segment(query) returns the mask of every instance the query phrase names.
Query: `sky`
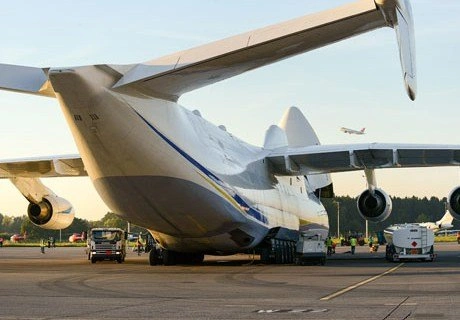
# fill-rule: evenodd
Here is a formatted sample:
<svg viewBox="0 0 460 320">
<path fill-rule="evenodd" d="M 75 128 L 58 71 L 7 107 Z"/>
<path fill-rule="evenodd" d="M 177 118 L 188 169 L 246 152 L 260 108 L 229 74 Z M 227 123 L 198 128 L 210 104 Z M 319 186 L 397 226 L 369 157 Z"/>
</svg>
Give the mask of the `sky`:
<svg viewBox="0 0 460 320">
<path fill-rule="evenodd" d="M 415 25 L 417 59 L 418 95 L 415 102 L 410 101 L 404 91 L 395 34 L 391 28 L 384 28 L 276 63 L 192 92 L 181 97 L 179 103 L 190 109 L 199 109 L 203 117 L 218 125 L 223 123 L 231 133 L 252 144 L 262 145 L 266 129 L 272 124 L 277 124 L 288 106 L 297 106 L 305 115 L 315 130 L 322 144 L 381 142 L 402 143 L 460 144 L 460 137 L 457 133 L 460 101 L 458 52 L 460 48 L 460 3 L 456 0 L 412 0 Z M 223 0 L 120 1 L 34 1 L 16 0 L 3 3 L 0 14 L 0 63 L 42 67 L 74 66 L 103 63 L 114 64 L 138 63 L 237 34 L 350 2 L 342 0 L 277 1 L 267 0 L 227 1 Z M 0 91 L 0 159 L 9 159 L 78 153 L 57 101 L 53 99 Z M 444 197 L 460 182 L 460 170 L 456 168 L 430 168 L 426 169 L 386 169 L 376 171 L 378 185 L 393 196 Z M 98 220 L 109 210 L 100 199 L 87 177 L 42 179 L 44 183 L 60 196 L 69 200 L 75 207 L 77 217 L 92 220 Z M 25 214 L 28 203 L 8 180 L 0 180 L 0 213 L 15 216 Z M 356 196 L 367 187 L 362 172 L 332 174 L 336 194 Z M 358 129 L 366 127 L 366 134 L 361 136 L 345 134 L 339 131 L 342 126 Z"/>
</svg>

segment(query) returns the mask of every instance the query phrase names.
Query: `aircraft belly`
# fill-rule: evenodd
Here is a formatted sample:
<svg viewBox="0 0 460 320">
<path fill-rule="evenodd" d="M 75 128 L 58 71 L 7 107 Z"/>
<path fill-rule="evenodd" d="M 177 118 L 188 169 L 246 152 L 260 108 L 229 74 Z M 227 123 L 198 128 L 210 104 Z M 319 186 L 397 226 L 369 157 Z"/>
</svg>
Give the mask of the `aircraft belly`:
<svg viewBox="0 0 460 320">
<path fill-rule="evenodd" d="M 268 229 L 258 224 L 248 223 L 241 226 L 239 233 L 233 232 L 228 232 L 209 237 L 194 238 L 180 237 L 176 237 L 150 230 L 150 231 L 158 242 L 165 248 L 170 250 L 182 252 L 198 252 L 212 254 L 228 254 L 241 252 L 245 249 L 252 247 L 252 245 L 242 245 L 241 240 L 245 240 L 240 236 L 253 238 L 254 239 L 253 243 L 257 244 L 267 235 Z"/>
<path fill-rule="evenodd" d="M 241 213 L 234 205 L 215 193 L 193 182 L 172 177 L 158 176 L 127 176 L 98 178 L 94 182 L 96 189 L 108 205 L 116 212 L 134 223 L 156 231 L 174 236 L 187 237 L 209 237 L 236 229 L 246 220 Z"/>
</svg>

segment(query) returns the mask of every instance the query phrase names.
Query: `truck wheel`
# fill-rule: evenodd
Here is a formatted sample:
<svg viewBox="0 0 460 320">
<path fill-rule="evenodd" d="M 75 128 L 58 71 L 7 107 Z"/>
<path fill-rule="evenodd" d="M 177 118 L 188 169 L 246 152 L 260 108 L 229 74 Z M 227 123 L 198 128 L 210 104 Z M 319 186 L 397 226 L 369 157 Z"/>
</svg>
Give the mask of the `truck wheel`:
<svg viewBox="0 0 460 320">
<path fill-rule="evenodd" d="M 92 264 L 96 263 L 96 258 L 92 257 L 91 258 L 91 263 L 94 263 Z"/>
<path fill-rule="evenodd" d="M 117 259 L 117 263 L 122 263 L 123 261 L 123 259 L 121 257 Z"/>
</svg>

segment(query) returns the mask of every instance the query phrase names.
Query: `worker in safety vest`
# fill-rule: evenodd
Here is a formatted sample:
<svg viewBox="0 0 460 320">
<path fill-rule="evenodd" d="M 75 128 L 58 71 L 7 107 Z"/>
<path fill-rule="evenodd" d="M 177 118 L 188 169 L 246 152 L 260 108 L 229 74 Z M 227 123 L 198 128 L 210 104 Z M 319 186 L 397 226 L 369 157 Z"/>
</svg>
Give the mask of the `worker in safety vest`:
<svg viewBox="0 0 460 320">
<path fill-rule="evenodd" d="M 350 238 L 351 254 L 354 254 L 355 252 L 355 248 L 357 243 L 357 239 L 353 236 Z"/>
<path fill-rule="evenodd" d="M 327 249 L 327 255 L 331 255 L 332 253 L 332 241 L 331 237 L 328 237 L 325 242 Z"/>
<path fill-rule="evenodd" d="M 372 247 L 373 243 L 373 238 L 371 234 L 368 239 L 369 248 L 370 247 Z"/>
<path fill-rule="evenodd" d="M 45 252 L 45 240 L 42 238 L 40 241 L 40 245 L 41 253 L 44 254 Z"/>
</svg>

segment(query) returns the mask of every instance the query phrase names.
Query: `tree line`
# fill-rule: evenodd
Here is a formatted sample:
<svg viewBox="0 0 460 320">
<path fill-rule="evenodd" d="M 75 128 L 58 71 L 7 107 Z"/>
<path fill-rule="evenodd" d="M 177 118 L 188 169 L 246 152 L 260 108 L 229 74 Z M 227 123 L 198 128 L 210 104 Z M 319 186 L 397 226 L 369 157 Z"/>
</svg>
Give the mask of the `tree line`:
<svg viewBox="0 0 460 320">
<path fill-rule="evenodd" d="M 391 197 L 393 207 L 391 215 L 385 221 L 377 223 L 369 222 L 368 229 L 370 233 L 383 230 L 390 225 L 400 223 L 429 222 L 435 222 L 441 219 L 445 212 L 446 208 L 446 198 L 439 199 L 435 197 L 427 198 L 418 198 L 413 196 L 403 198 L 395 197 Z M 339 225 L 341 235 L 346 235 L 352 232 L 365 232 L 365 220 L 360 217 L 357 207 L 357 197 L 353 198 L 348 196 L 344 196 L 331 199 L 322 199 L 329 216 L 330 235 L 337 235 L 337 212 L 339 207 Z M 455 229 L 460 229 L 460 222 L 454 219 L 453 224 Z"/>
<path fill-rule="evenodd" d="M 60 238 L 65 242 L 74 233 L 86 232 L 90 229 L 96 227 L 115 227 L 127 230 L 127 221 L 120 218 L 115 214 L 108 211 L 102 219 L 95 221 L 89 221 L 85 219 L 75 218 L 72 223 L 68 228 L 60 230 L 47 230 L 34 225 L 26 215 L 15 217 L 4 215 L 0 213 L 0 238 L 9 239 L 14 234 L 21 234 L 27 233 L 27 239 L 32 241 L 52 237 L 59 240 Z M 144 234 L 148 231 L 143 228 L 131 224 L 130 231 L 136 233 L 142 232 Z"/>
<path fill-rule="evenodd" d="M 127 230 L 127 222 L 111 212 L 107 212 L 105 216 L 101 219 L 96 221 L 90 221 L 83 219 L 75 218 L 73 222 L 68 228 L 61 230 L 46 230 L 32 224 L 27 216 L 14 217 L 0 214 L 0 237 L 7 239 L 14 234 L 27 232 L 28 238 L 32 240 L 37 240 L 43 238 L 54 237 L 58 240 L 61 236 L 63 241 L 67 241 L 68 237 L 74 233 L 80 233 L 94 227 L 117 227 Z M 369 222 L 368 229 L 370 233 L 382 230 L 390 225 L 398 223 L 425 222 L 434 222 L 438 220 L 444 215 L 445 211 L 446 198 L 439 199 L 435 197 L 427 198 L 408 197 L 402 198 L 396 197 L 392 197 L 393 208 L 392 213 L 389 218 L 382 222 L 377 223 Z M 343 196 L 330 199 L 322 199 L 329 216 L 330 235 L 337 235 L 337 208 L 339 205 L 340 227 L 340 233 L 345 236 L 351 232 L 365 232 L 365 220 L 361 218 L 358 212 L 356 203 L 357 199 L 347 196 Z M 131 225 L 131 231 L 146 233 L 146 229 L 137 226 Z M 460 221 L 454 220 L 454 229 L 460 229 Z"/>
</svg>

